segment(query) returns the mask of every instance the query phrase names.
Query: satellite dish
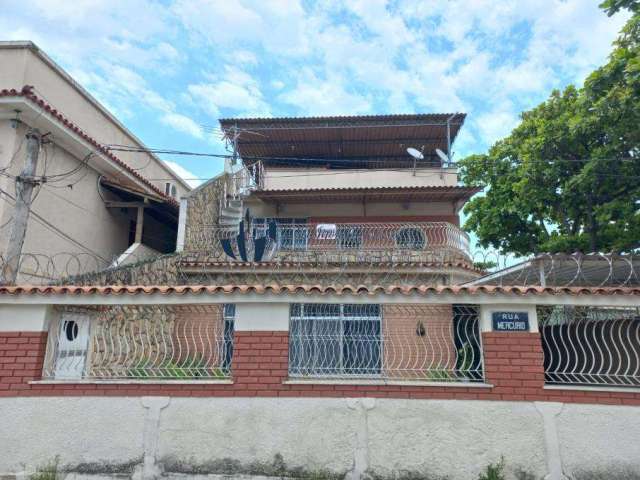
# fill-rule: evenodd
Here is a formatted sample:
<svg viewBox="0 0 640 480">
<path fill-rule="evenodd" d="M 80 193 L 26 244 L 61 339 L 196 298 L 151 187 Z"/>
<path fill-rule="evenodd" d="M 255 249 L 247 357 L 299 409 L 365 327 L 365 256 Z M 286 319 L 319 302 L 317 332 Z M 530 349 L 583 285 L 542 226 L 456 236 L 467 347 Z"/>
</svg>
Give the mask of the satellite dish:
<svg viewBox="0 0 640 480">
<path fill-rule="evenodd" d="M 406 149 L 407 153 L 410 155 L 414 158 L 419 160 L 423 160 L 424 158 L 424 156 L 422 152 L 414 148 L 410 147 Z"/>
<path fill-rule="evenodd" d="M 450 163 L 450 160 L 448 156 L 441 150 L 437 148 L 436 147 L 435 151 L 439 158 L 442 160 L 443 164 L 447 164 Z"/>
</svg>

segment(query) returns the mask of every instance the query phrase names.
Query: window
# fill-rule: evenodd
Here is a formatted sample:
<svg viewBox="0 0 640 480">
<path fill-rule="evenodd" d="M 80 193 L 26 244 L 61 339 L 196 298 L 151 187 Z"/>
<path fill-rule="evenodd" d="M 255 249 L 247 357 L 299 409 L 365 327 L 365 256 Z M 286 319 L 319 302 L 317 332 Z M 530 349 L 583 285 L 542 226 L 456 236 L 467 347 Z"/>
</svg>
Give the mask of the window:
<svg viewBox="0 0 640 480">
<path fill-rule="evenodd" d="M 412 227 L 401 227 L 395 234 L 395 242 L 397 247 L 403 249 L 411 249 L 416 250 L 425 248 L 426 242 L 424 232 L 420 228 Z"/>
<path fill-rule="evenodd" d="M 322 304 L 292 304 L 290 314 L 289 373 L 293 376 L 378 376 L 381 371 L 381 309 L 379 305 Z"/>
<path fill-rule="evenodd" d="M 279 247 L 284 250 L 307 250 L 309 233 L 308 232 L 307 219 L 303 218 L 256 218 L 254 221 L 254 236 L 257 237 L 263 235 L 268 221 L 275 220 L 278 226 L 279 243 Z"/>
<path fill-rule="evenodd" d="M 55 367 L 55 378 L 68 379 L 75 379 L 84 377 L 89 337 L 89 326 L 90 320 L 88 315 L 80 313 L 70 312 L 61 315 L 57 335 L 57 347 Z"/>
<path fill-rule="evenodd" d="M 358 249 L 362 247 L 362 243 L 363 231 L 361 227 L 344 225 L 338 225 L 336 236 L 337 247 L 340 249 Z"/>
<path fill-rule="evenodd" d="M 176 197 L 177 193 L 177 190 L 175 185 L 169 182 L 165 182 L 165 195 L 173 197 Z"/>
<path fill-rule="evenodd" d="M 224 324 L 223 331 L 223 343 L 222 364 L 221 368 L 223 372 L 227 374 L 230 373 L 233 354 L 233 344 L 234 340 L 233 338 L 236 304 L 224 304 L 223 309 L 223 320 Z"/>
</svg>

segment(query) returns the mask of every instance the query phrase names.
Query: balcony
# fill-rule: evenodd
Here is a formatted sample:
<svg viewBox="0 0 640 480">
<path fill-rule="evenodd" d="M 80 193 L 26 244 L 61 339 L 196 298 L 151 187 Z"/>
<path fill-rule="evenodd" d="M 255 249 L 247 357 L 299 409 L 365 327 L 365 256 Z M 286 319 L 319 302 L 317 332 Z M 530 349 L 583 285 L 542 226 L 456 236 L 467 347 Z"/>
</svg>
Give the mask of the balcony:
<svg viewBox="0 0 640 480">
<path fill-rule="evenodd" d="M 392 223 L 325 223 L 277 224 L 276 243 L 265 249 L 269 252 L 262 261 L 318 264 L 347 263 L 360 264 L 377 262 L 436 264 L 453 263 L 471 265 L 468 235 L 455 225 L 445 222 L 396 222 Z M 200 254 L 222 261 L 234 261 L 221 249 L 221 239 L 236 239 L 239 232 L 215 225 L 192 225 L 187 227 L 186 233 L 190 247 L 189 253 Z M 267 232 L 267 225 L 259 220 L 255 220 L 250 231 L 245 233 L 247 249 L 251 249 L 253 239 L 264 237 Z"/>
</svg>

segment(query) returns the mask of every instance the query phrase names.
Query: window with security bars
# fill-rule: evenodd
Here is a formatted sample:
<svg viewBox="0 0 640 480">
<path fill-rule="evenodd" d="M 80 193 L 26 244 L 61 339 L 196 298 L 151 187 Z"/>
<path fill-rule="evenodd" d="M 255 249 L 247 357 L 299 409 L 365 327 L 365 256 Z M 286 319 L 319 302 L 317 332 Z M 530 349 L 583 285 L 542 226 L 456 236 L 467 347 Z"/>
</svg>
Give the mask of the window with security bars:
<svg viewBox="0 0 640 480">
<path fill-rule="evenodd" d="M 267 226 L 270 221 L 275 220 L 278 232 L 278 244 L 280 249 L 287 250 L 305 250 L 308 248 L 309 232 L 306 218 L 257 218 L 253 220 L 254 228 L 254 235 L 263 235 L 266 230 Z"/>
<path fill-rule="evenodd" d="M 404 380 L 481 382 L 484 377 L 481 339 L 479 331 L 478 308 L 472 305 L 402 305 L 354 304 L 292 304 L 290 314 L 289 372 L 291 377 L 305 378 L 324 377 L 367 377 Z"/>
<path fill-rule="evenodd" d="M 226 378 L 231 375 L 235 305 L 120 305 L 98 306 L 62 306 L 51 323 L 42 377 L 64 380 L 91 379 L 173 380 Z"/>
<path fill-rule="evenodd" d="M 295 304 L 291 306 L 289 371 L 291 375 L 312 376 L 370 375 L 379 375 L 381 367 L 381 310 L 379 305 L 319 304 Z"/>
</svg>

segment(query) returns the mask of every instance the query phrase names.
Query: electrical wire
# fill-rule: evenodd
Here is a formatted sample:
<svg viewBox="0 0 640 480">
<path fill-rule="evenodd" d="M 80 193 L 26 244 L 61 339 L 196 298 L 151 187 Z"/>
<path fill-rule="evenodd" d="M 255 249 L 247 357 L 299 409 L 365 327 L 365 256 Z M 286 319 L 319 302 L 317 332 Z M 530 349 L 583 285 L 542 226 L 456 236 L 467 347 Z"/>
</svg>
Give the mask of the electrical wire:
<svg viewBox="0 0 640 480">
<path fill-rule="evenodd" d="M 67 240 L 89 252 L 104 261 L 107 262 L 102 256 L 80 242 L 74 239 L 49 222 L 39 214 L 32 210 L 31 205 L 27 206 L 33 217 L 46 228 L 62 238 Z M 0 188 L 0 193 L 12 200 L 14 203 L 0 195 L 0 198 L 14 207 L 16 198 L 8 192 Z"/>
</svg>

